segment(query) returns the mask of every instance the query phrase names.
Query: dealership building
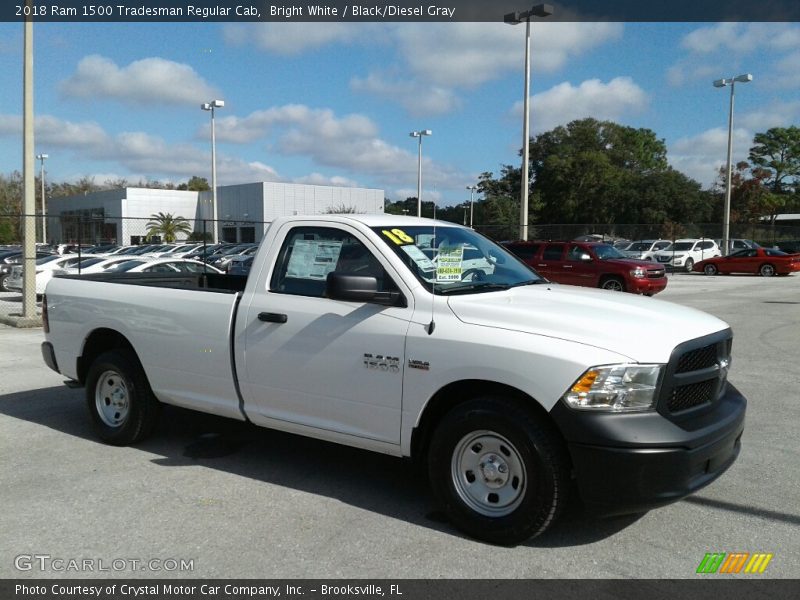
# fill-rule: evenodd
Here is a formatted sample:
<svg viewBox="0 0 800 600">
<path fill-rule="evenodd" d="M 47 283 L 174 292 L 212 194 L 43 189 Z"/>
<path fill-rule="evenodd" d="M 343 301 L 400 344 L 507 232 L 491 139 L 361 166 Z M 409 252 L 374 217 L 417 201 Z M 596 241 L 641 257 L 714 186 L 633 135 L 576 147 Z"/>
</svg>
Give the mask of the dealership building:
<svg viewBox="0 0 800 600">
<path fill-rule="evenodd" d="M 48 239 L 53 242 L 112 242 L 122 244 L 138 244 L 146 237 L 146 224 L 154 214 L 163 213 L 185 218 L 195 232 L 212 232 L 215 224 L 212 220 L 212 191 L 201 192 L 133 187 L 127 187 L 79 195 L 48 199 Z M 346 212 L 366 214 L 382 214 L 384 207 L 384 191 L 379 189 L 342 187 L 288 183 L 258 182 L 217 187 L 217 240 L 229 242 L 259 242 L 269 223 L 279 216 L 319 214 L 334 212 Z"/>
</svg>

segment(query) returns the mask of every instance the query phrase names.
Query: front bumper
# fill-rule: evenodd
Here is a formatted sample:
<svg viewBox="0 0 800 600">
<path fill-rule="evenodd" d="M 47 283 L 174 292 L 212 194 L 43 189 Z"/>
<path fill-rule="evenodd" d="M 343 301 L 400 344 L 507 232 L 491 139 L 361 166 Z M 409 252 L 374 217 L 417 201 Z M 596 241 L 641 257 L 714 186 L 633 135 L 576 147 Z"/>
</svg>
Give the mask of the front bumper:
<svg viewBox="0 0 800 600">
<path fill-rule="evenodd" d="M 566 439 L 580 496 L 590 512 L 608 515 L 640 512 L 677 501 L 711 483 L 731 466 L 739 454 L 745 418 L 746 400 L 732 385 L 728 384 L 725 392 L 713 403 L 713 407 L 695 418 L 676 422 L 657 412 L 620 414 L 596 413 L 573 410 L 560 401 L 550 412 Z"/>
<path fill-rule="evenodd" d="M 654 294 L 662 291 L 666 288 L 668 279 L 665 277 L 651 279 L 649 278 L 632 278 L 629 288 L 629 291 L 640 294 Z"/>
</svg>

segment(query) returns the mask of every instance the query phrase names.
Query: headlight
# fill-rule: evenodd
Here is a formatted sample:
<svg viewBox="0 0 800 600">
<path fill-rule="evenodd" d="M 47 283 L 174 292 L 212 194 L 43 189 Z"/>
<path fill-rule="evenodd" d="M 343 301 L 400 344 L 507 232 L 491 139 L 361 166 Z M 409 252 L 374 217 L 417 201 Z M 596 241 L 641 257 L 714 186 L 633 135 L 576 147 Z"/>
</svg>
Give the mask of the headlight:
<svg viewBox="0 0 800 600">
<path fill-rule="evenodd" d="M 577 409 L 619 412 L 653 410 L 657 399 L 656 394 L 663 365 L 651 364 L 620 364 L 594 367 L 585 372 L 563 397 L 569 406 Z"/>
<path fill-rule="evenodd" d="M 633 270 L 630 271 L 630 274 L 635 278 L 644 278 L 646 275 L 646 271 L 643 267 L 638 267 Z"/>
</svg>

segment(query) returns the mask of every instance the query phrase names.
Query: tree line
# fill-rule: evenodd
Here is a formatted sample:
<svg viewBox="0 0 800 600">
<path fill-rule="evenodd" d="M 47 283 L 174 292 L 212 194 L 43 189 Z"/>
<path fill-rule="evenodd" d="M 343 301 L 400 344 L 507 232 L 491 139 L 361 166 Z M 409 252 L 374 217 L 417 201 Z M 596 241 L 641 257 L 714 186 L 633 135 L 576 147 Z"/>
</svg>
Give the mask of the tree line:
<svg viewBox="0 0 800 600">
<path fill-rule="evenodd" d="M 533 232 L 541 224 L 581 224 L 603 226 L 611 224 L 661 224 L 663 235 L 680 234 L 681 223 L 721 223 L 726 179 L 725 167 L 721 168 L 713 185 L 709 189 L 668 165 L 666 143 L 649 129 L 628 127 L 612 122 L 588 118 L 576 120 L 530 139 L 529 150 L 529 226 Z M 731 223 L 762 223 L 765 216 L 773 223 L 776 215 L 785 212 L 800 212 L 800 128 L 773 128 L 755 135 L 748 159 L 735 165 L 731 182 Z M 484 172 L 479 177 L 478 190 L 482 198 L 474 203 L 474 224 L 498 239 L 516 238 L 519 227 L 520 166 L 502 165 L 498 174 Z M 416 214 L 416 198 L 387 203 L 386 212 Z M 464 223 L 464 204 L 437 210 L 437 217 L 454 222 Z M 423 216 L 432 216 L 432 203 L 423 203 Z"/>
</svg>

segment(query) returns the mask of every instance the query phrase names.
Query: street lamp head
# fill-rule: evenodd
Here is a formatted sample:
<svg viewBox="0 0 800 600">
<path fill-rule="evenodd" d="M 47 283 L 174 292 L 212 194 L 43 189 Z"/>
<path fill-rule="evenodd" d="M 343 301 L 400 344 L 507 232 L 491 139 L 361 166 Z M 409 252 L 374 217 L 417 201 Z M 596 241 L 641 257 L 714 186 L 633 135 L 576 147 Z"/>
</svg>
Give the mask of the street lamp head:
<svg viewBox="0 0 800 600">
<path fill-rule="evenodd" d="M 215 108 L 220 108 L 224 107 L 225 103 L 224 100 L 220 100 L 216 99 L 218 100 L 214 100 L 211 102 L 211 106 Z"/>
<path fill-rule="evenodd" d="M 752 75 L 748 73 L 749 74 L 743 74 L 738 76 L 734 78 L 734 81 L 744 83 L 749 82 L 753 80 L 753 76 Z"/>
<path fill-rule="evenodd" d="M 424 136 L 428 136 L 432 135 L 432 130 L 426 129 L 425 130 L 413 131 L 409 133 L 410 137 L 415 137 L 415 138 Z"/>
<path fill-rule="evenodd" d="M 529 12 L 529 16 L 544 17 L 551 16 L 553 13 L 553 6 L 548 4 L 541 4 L 533 7 Z"/>
<path fill-rule="evenodd" d="M 41 154 L 36 155 L 36 158 L 39 160 L 44 160 L 49 158 L 49 155 L 43 153 Z"/>
<path fill-rule="evenodd" d="M 201 109 L 206 111 L 210 111 L 212 107 L 213 106 L 209 103 L 205 103 L 201 104 Z"/>
<path fill-rule="evenodd" d="M 427 136 L 431 136 L 432 134 L 432 130 L 428 129 L 427 129 L 420 131 L 421 135 Z"/>
<path fill-rule="evenodd" d="M 719 88 L 726 87 L 724 86 L 728 85 L 729 81 L 725 79 L 714 80 L 713 85 L 714 87 Z"/>
<path fill-rule="evenodd" d="M 521 23 L 520 14 L 519 12 L 512 12 L 504 15 L 504 23 L 512 25 L 516 25 Z"/>
</svg>

